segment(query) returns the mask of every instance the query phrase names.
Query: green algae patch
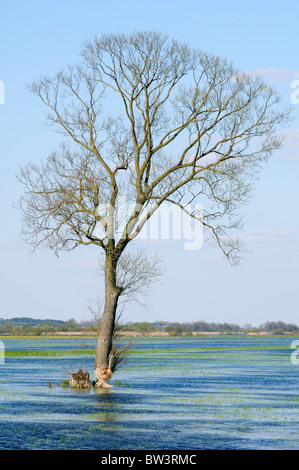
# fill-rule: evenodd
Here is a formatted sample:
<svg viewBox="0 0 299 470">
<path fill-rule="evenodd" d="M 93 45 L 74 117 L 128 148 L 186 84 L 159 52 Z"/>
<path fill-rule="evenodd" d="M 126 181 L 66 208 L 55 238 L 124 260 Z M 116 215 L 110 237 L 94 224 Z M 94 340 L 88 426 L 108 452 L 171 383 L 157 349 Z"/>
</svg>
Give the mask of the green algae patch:
<svg viewBox="0 0 299 470">
<path fill-rule="evenodd" d="M 127 352 L 131 356 L 174 356 L 179 355 L 179 357 L 188 356 L 196 357 L 206 353 L 219 353 L 223 352 L 240 353 L 248 351 L 263 350 L 274 350 L 289 349 L 289 346 L 285 345 L 280 345 L 279 347 L 271 345 L 251 346 L 242 345 L 238 347 L 224 346 L 211 347 L 183 348 L 166 348 L 132 349 Z M 52 356 L 74 356 L 95 355 L 95 349 L 89 348 L 84 349 L 66 349 L 44 350 L 46 349 L 38 350 L 5 350 L 5 357 L 39 356 L 43 356 L 47 357 Z"/>
<path fill-rule="evenodd" d="M 57 350 L 53 351 L 49 350 L 16 350 L 6 351 L 5 354 L 6 357 L 14 357 L 35 356 L 69 356 L 76 355 L 80 356 L 87 355 L 93 355 L 95 354 L 95 350 L 87 349 L 78 349 L 74 350 Z"/>
</svg>

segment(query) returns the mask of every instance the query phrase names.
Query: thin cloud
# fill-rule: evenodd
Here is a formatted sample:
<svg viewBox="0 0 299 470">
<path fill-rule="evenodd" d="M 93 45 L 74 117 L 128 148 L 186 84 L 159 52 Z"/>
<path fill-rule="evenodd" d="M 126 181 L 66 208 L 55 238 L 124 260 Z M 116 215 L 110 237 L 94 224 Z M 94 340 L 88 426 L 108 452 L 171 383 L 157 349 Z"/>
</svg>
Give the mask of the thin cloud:
<svg viewBox="0 0 299 470">
<path fill-rule="evenodd" d="M 251 72 L 261 76 L 266 80 L 273 83 L 274 84 L 281 84 L 287 82 L 288 82 L 299 79 L 299 70 L 286 69 L 274 68 L 263 68 L 265 69 L 260 69 L 252 70 Z"/>
<path fill-rule="evenodd" d="M 247 242 L 255 242 L 259 243 L 260 242 L 264 243 L 271 242 L 282 242 L 286 240 L 291 238 L 298 237 L 298 233 L 290 230 L 275 229 L 263 230 L 252 229 L 248 229 L 240 238 Z"/>
</svg>

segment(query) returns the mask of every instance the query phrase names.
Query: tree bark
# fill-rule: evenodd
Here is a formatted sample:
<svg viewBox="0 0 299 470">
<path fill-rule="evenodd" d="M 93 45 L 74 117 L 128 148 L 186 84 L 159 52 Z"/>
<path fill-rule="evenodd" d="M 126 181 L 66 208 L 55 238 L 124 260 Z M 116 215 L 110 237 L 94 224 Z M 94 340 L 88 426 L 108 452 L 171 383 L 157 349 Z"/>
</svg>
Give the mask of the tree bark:
<svg viewBox="0 0 299 470">
<path fill-rule="evenodd" d="M 113 256 L 114 255 L 106 254 L 105 269 L 105 302 L 104 311 L 100 323 L 100 328 L 95 358 L 95 376 L 96 386 L 103 387 L 109 387 L 108 382 L 113 375 L 114 366 L 112 354 L 113 338 L 115 326 L 115 318 L 118 301 L 121 290 L 117 285 L 116 280 L 116 266 L 117 262 Z"/>
<path fill-rule="evenodd" d="M 86 370 L 85 372 L 80 369 L 79 370 L 77 373 L 72 373 L 71 376 L 69 383 L 70 383 L 71 387 L 82 388 L 90 388 L 92 385 L 90 381 L 89 374 Z"/>
</svg>

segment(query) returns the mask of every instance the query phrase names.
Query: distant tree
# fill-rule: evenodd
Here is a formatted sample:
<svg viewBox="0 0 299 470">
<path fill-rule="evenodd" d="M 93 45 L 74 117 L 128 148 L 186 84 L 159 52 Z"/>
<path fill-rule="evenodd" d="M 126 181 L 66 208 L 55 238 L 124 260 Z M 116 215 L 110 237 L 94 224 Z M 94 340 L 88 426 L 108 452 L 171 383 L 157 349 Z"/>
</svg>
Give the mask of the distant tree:
<svg viewBox="0 0 299 470">
<path fill-rule="evenodd" d="M 65 325 L 68 330 L 76 330 L 77 326 L 77 321 L 73 318 L 69 319 L 66 323 L 66 325 Z"/>
<path fill-rule="evenodd" d="M 281 329 L 275 329 L 273 330 L 272 331 L 273 335 L 283 335 L 284 333 L 285 332 Z"/>
<path fill-rule="evenodd" d="M 298 326 L 294 324 L 287 324 L 281 321 L 275 321 L 277 322 L 271 321 L 267 321 L 267 322 L 259 326 L 259 329 L 262 331 L 275 332 L 273 331 L 290 332 L 297 330 Z"/>
<path fill-rule="evenodd" d="M 103 264 L 105 284 L 105 296 L 95 360 L 95 378 L 100 386 L 106 385 L 114 371 L 113 338 L 117 308 L 122 294 L 131 299 L 160 275 L 156 259 L 127 251 L 146 223 L 161 206 L 168 203 L 202 224 L 207 234 L 213 239 L 228 260 L 237 260 L 240 250 L 240 244 L 233 231 L 242 226 L 237 207 L 247 201 L 258 170 L 272 153 L 281 146 L 283 138 L 277 131 L 289 121 L 289 111 L 280 106 L 280 97 L 255 74 L 239 72 L 227 60 L 202 52 L 156 32 L 138 32 L 130 35 L 118 34 L 106 34 L 84 45 L 82 52 L 82 62 L 51 78 L 44 77 L 32 84 L 31 89 L 42 101 L 49 110 L 48 121 L 67 138 L 66 142 L 39 165 L 31 163 L 21 168 L 18 177 L 25 189 L 20 204 L 24 217 L 23 234 L 34 249 L 43 245 L 58 253 L 63 250 L 72 250 L 80 245 L 95 245 L 104 253 Z M 121 222 L 117 219 L 123 195 L 132 207 Z M 203 213 L 193 210 L 191 203 L 198 201 L 204 206 Z"/>
<path fill-rule="evenodd" d="M 178 336 L 182 334 L 183 333 L 183 329 L 181 325 L 178 323 L 171 323 L 165 327 L 165 331 L 171 336 Z"/>
<path fill-rule="evenodd" d="M 139 323 L 135 324 L 134 330 L 143 334 L 149 333 L 155 331 L 156 331 L 156 329 L 151 323 L 147 322 L 137 322 Z"/>
</svg>

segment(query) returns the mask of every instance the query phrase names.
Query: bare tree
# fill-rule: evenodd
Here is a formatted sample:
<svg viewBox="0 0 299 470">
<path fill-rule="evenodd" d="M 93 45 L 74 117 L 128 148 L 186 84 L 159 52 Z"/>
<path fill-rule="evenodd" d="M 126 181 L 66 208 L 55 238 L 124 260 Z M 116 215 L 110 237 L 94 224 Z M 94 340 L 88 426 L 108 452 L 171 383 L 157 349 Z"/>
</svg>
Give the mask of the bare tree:
<svg viewBox="0 0 299 470">
<path fill-rule="evenodd" d="M 161 259 L 157 254 L 153 255 L 148 254 L 148 252 L 146 248 L 139 246 L 137 248 L 123 251 L 117 263 L 116 276 L 117 285 L 121 288 L 121 303 L 133 302 L 137 302 L 143 306 L 147 306 L 145 299 L 151 292 L 151 288 L 153 283 L 157 282 L 163 273 L 161 267 Z M 105 276 L 105 258 L 103 255 L 99 260 L 99 273 Z"/>
<path fill-rule="evenodd" d="M 105 299 L 95 360 L 95 377 L 99 385 L 106 383 L 112 375 L 113 337 L 117 307 L 121 294 L 128 292 L 133 295 L 140 289 L 140 273 L 156 276 L 154 265 L 147 263 L 135 254 L 135 260 L 124 252 L 131 241 L 135 239 L 147 222 L 162 204 L 170 203 L 200 222 L 228 259 L 233 261 L 239 253 L 240 245 L 233 235 L 234 229 L 240 227 L 239 206 L 247 201 L 258 170 L 271 154 L 282 145 L 283 138 L 277 131 L 289 121 L 289 111 L 281 106 L 278 94 L 255 74 L 239 72 L 228 61 L 194 49 L 156 32 L 138 32 L 131 35 L 104 35 L 83 46 L 81 63 L 51 78 L 44 77 L 32 84 L 31 89 L 49 109 L 48 121 L 67 138 L 59 150 L 39 165 L 30 164 L 20 169 L 19 178 L 26 188 L 20 202 L 24 217 L 24 233 L 34 249 L 40 245 L 47 246 L 56 252 L 73 249 L 79 245 L 96 245 L 104 252 Z M 120 223 L 116 215 L 123 195 L 132 205 L 132 209 Z M 189 207 L 197 200 L 205 207 L 201 214 Z"/>
</svg>

